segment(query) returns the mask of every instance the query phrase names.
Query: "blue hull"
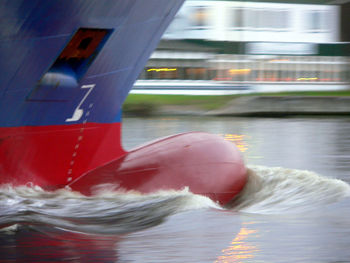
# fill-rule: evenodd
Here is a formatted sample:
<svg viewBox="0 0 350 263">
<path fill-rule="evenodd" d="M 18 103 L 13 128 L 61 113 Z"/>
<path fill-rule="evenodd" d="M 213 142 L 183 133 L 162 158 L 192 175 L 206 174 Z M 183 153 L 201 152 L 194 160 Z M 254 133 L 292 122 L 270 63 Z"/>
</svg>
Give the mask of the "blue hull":
<svg viewBox="0 0 350 263">
<path fill-rule="evenodd" d="M 94 108 L 90 112 L 89 121 L 101 123 L 119 122 L 121 106 L 133 84 L 160 38 L 183 1 L 179 0 L 86 0 L 82 1 L 72 0 L 47 1 L 43 0 L 1 0 L 0 7 L 0 127 L 8 127 L 73 124 L 82 123 L 83 119 L 67 122 L 79 105 L 81 110 L 86 112 L 92 103 Z M 93 29 L 102 29 L 108 31 L 108 38 L 94 55 L 93 62 L 84 68 L 85 72 L 73 77 L 67 73 L 72 80 L 67 82 L 67 76 L 58 77 L 59 85 L 54 84 L 45 85 L 41 83 L 43 79 L 74 35 L 82 28 Z M 81 88 L 85 85 L 94 85 L 93 90 Z M 83 100 L 89 90 L 88 96 Z"/>
</svg>

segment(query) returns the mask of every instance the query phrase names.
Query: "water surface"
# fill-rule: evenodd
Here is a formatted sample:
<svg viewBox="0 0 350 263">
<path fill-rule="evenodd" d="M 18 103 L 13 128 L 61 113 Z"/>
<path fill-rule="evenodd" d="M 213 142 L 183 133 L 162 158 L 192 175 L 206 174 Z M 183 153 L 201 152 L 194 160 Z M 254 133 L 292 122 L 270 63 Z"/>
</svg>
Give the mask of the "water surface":
<svg viewBox="0 0 350 263">
<path fill-rule="evenodd" d="M 18 188 L 5 187 L 0 190 L 0 225 L 4 227 L 0 234 L 0 262 L 185 262 L 350 262 L 350 198 L 350 147 L 350 123 L 348 118 L 290 118 L 286 119 L 246 118 L 163 117 L 159 118 L 124 118 L 123 143 L 125 148 L 130 149 L 151 140 L 176 133 L 191 131 L 203 131 L 217 134 L 237 144 L 249 169 L 249 182 L 243 193 L 228 208 L 222 208 L 207 198 L 190 193 L 185 189 L 181 191 L 169 191 L 146 195 L 134 193 L 117 193 L 105 190 L 93 197 L 88 197 L 66 190 L 48 193 L 39 188 L 22 187 Z"/>
</svg>

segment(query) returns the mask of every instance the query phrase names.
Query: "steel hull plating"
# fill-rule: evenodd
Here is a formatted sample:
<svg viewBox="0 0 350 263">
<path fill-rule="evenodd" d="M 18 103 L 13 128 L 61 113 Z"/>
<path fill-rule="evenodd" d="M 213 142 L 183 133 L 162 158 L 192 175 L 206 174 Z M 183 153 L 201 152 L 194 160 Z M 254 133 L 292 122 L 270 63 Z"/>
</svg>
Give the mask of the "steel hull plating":
<svg viewBox="0 0 350 263">
<path fill-rule="evenodd" d="M 11 183 L 17 185 L 21 185 L 29 183 L 42 186 L 47 189 L 56 189 L 64 186 L 75 179 L 84 172 L 93 169 L 118 156 L 122 156 L 126 152 L 119 146 L 120 130 L 120 123 L 107 124 L 88 123 L 84 124 L 43 126 L 31 126 L 7 128 L 0 129 L 2 140 L 1 145 L 0 158 L 2 162 L 0 173 L 1 183 Z"/>
<path fill-rule="evenodd" d="M 38 0 L 32 1 L 14 0 L 0 3 L 0 162 L 0 183 L 18 185 L 31 184 L 50 189 L 56 189 L 66 186 L 90 195 L 95 185 L 112 184 L 124 190 L 137 190 L 144 193 L 166 189 L 179 189 L 188 186 L 192 192 L 204 194 L 221 203 L 225 203 L 243 187 L 245 180 L 245 169 L 242 159 L 234 146 L 218 137 L 205 134 L 189 134 L 167 138 L 128 153 L 121 147 L 121 106 L 137 77 L 164 31 L 184 0 L 126 0 L 98 0 L 74 1 L 68 0 L 52 1 Z"/>
<path fill-rule="evenodd" d="M 233 197 L 241 191 L 245 184 L 246 180 L 246 170 L 239 152 L 235 146 L 230 142 L 223 140 L 220 136 L 203 133 L 194 132 L 192 133 L 180 134 L 157 141 L 145 146 L 132 150 L 120 158 L 115 160 L 84 175 L 70 185 L 72 189 L 80 191 L 85 194 L 91 194 L 102 185 L 112 187 L 119 190 L 137 190 L 143 193 L 148 193 L 161 190 L 180 190 L 187 187 L 194 193 L 204 195 L 222 204 L 229 202 Z"/>
</svg>

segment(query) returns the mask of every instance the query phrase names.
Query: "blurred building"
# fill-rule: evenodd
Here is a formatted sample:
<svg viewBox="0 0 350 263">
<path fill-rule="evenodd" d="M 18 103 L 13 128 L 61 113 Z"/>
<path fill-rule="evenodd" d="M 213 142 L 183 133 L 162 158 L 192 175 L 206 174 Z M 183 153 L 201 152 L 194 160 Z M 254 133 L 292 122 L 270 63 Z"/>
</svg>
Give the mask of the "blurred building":
<svg viewBox="0 0 350 263">
<path fill-rule="evenodd" d="M 220 1 L 193 1 L 186 1 L 164 36 L 165 39 L 203 39 L 219 41 L 251 41 L 274 42 L 297 42 L 320 43 L 339 42 L 339 20 L 340 8 L 335 5 L 315 5 L 295 4 L 256 2 Z"/>
<path fill-rule="evenodd" d="M 189 83 L 193 81 L 219 82 L 224 85 L 245 84 L 281 84 L 340 85 L 348 84 L 350 77 L 349 43 L 340 42 L 340 7 L 336 5 L 315 5 L 257 2 L 221 1 L 209 1 L 187 0 L 184 5 L 166 32 L 159 46 L 150 59 L 139 79 L 144 81 L 161 80 L 168 82 L 175 81 L 185 81 Z"/>
</svg>

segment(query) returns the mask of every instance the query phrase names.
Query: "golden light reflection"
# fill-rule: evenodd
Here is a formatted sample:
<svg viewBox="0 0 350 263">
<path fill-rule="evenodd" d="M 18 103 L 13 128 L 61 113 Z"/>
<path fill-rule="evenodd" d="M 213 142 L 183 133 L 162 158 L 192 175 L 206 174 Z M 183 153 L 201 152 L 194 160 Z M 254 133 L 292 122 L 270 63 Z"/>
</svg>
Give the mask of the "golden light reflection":
<svg viewBox="0 0 350 263">
<path fill-rule="evenodd" d="M 257 230 L 251 229 L 244 227 L 242 227 L 237 235 L 228 248 L 222 250 L 222 255 L 218 257 L 218 259 L 214 262 L 217 263 L 239 263 L 244 262 L 241 260 L 254 258 L 254 253 L 259 251 L 259 250 L 256 246 L 248 244 L 248 243 L 243 241 L 250 235 L 258 232 Z"/>
<path fill-rule="evenodd" d="M 152 68 L 147 70 L 148 72 L 153 71 L 160 72 L 175 71 L 178 69 L 176 68 Z"/>
<path fill-rule="evenodd" d="M 248 149 L 249 148 L 247 143 L 246 140 L 248 136 L 247 135 L 229 134 L 219 134 L 224 137 L 225 140 L 231 141 L 235 143 L 238 149 L 242 152 L 246 152 Z"/>
<path fill-rule="evenodd" d="M 251 69 L 247 68 L 245 69 L 230 69 L 228 72 L 232 75 L 238 75 L 249 74 L 251 71 Z"/>
<path fill-rule="evenodd" d="M 308 78 L 299 78 L 296 80 L 301 80 L 305 81 L 310 80 L 318 80 L 318 78 L 316 77 L 310 77 Z"/>
</svg>

